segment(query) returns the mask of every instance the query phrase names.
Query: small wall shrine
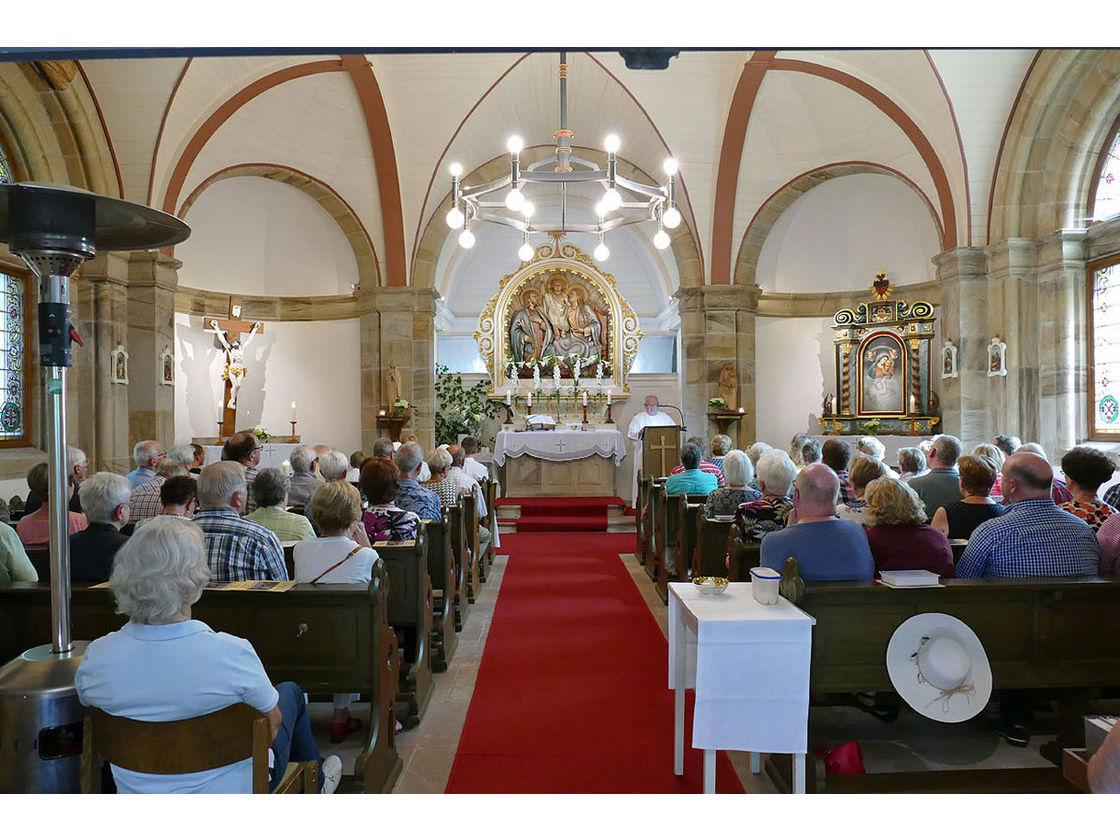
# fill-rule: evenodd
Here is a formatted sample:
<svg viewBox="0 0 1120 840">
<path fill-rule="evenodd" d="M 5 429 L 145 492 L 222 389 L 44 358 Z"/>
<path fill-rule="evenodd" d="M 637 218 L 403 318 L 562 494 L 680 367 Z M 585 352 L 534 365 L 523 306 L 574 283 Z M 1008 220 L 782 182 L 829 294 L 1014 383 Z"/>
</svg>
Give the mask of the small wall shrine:
<svg viewBox="0 0 1120 840">
<path fill-rule="evenodd" d="M 501 279 L 498 294 L 487 303 L 474 336 L 491 377 L 491 399 L 500 399 L 520 414 L 550 408 L 557 413 L 574 413 L 588 404 L 599 413 L 614 400 L 628 394 L 627 378 L 642 336 L 635 313 L 617 291 L 613 276 L 602 271 L 593 260 L 578 247 L 557 238 L 554 244 L 538 245 L 533 259 Z"/>
<path fill-rule="evenodd" d="M 894 290 L 885 273 L 879 272 L 872 287 L 872 300 L 835 313 L 833 326 L 836 364 L 836 391 L 825 396 L 821 419 L 822 431 L 832 435 L 873 434 L 915 435 L 927 436 L 941 431 L 937 394 L 931 390 L 931 354 L 935 335 L 933 305 L 920 300 L 912 304 L 900 299 L 889 299 Z"/>
</svg>

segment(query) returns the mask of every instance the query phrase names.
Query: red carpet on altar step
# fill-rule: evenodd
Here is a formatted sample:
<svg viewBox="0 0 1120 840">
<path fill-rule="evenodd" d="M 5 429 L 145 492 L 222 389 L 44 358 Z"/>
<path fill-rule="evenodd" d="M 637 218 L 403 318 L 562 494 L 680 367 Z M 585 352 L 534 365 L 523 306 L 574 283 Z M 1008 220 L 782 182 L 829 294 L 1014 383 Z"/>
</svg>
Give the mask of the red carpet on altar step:
<svg viewBox="0 0 1120 840">
<path fill-rule="evenodd" d="M 498 517 L 501 524 L 515 524 L 518 532 L 583 532 L 606 531 L 608 527 L 608 514 L 611 507 L 624 507 L 624 501 L 617 497 L 511 497 L 498 499 L 495 504 L 497 508 L 520 507 L 519 518 Z"/>
<path fill-rule="evenodd" d="M 702 789 L 702 752 L 687 747 L 684 776 L 673 775 L 673 694 L 667 687 L 667 643 L 618 553 L 632 551 L 634 534 L 567 534 L 558 540 L 555 535 L 511 534 L 503 538 L 502 552 L 509 555 L 478 676 L 446 792 L 453 793 L 700 793 Z M 722 752 L 717 762 L 717 792 L 743 792 L 730 764 Z M 686 745 L 691 743 L 691 726 L 687 727 Z M 687 718 L 690 722 L 692 700 L 690 691 Z"/>
</svg>

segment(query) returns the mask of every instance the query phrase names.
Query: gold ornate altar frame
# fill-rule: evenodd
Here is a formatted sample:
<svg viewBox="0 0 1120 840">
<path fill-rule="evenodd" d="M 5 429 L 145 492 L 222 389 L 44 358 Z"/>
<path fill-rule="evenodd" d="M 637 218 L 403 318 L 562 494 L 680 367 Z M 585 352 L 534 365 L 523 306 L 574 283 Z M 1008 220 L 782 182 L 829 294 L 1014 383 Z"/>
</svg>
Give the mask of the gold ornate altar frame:
<svg viewBox="0 0 1120 840">
<path fill-rule="evenodd" d="M 546 287 L 554 274 L 565 275 L 568 290 L 577 285 L 591 298 L 601 318 L 600 339 L 601 354 L 610 364 L 603 377 L 603 387 L 610 387 L 616 397 L 628 394 L 627 376 L 632 366 L 642 334 L 635 313 L 617 290 L 613 275 L 603 272 L 591 257 L 573 244 L 560 241 L 559 236 L 555 242 L 538 246 L 532 259 L 501 279 L 498 292 L 486 305 L 474 335 L 490 375 L 492 398 L 504 396 L 510 379 L 510 369 L 514 359 L 510 335 L 511 322 L 523 305 L 522 297 L 525 290 Z M 582 381 L 586 383 L 595 375 L 593 367 L 582 372 Z M 572 380 L 571 371 L 565 367 L 562 378 L 569 384 Z M 550 379 L 551 366 L 543 366 L 542 377 Z M 525 385 L 525 373 L 521 372 L 520 382 Z"/>
<path fill-rule="evenodd" d="M 873 300 L 835 313 L 833 326 L 836 363 L 836 414 L 826 413 L 821 419 L 823 430 L 831 434 L 853 434 L 866 430 L 870 421 L 878 420 L 880 432 L 894 434 L 929 434 L 939 428 L 938 397 L 932 390 L 932 349 L 935 336 L 934 306 L 924 301 L 887 300 L 894 288 L 885 284 L 885 274 L 873 288 Z"/>
</svg>

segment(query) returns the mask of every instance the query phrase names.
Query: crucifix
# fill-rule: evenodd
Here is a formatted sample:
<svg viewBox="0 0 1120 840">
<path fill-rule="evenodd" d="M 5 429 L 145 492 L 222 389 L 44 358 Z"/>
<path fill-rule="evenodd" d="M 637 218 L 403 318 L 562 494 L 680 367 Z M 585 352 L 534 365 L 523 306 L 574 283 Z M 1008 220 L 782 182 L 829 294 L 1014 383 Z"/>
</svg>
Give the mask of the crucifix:
<svg viewBox="0 0 1120 840">
<path fill-rule="evenodd" d="M 226 354 L 226 364 L 221 377 L 225 382 L 223 395 L 220 432 L 222 437 L 228 437 L 235 433 L 236 421 L 236 401 L 241 384 L 247 372 L 244 353 L 246 347 L 255 336 L 263 331 L 263 325 L 258 321 L 251 322 L 241 319 L 243 304 L 241 297 L 231 296 L 229 318 L 220 320 L 212 318 L 206 318 L 205 332 L 215 333 Z M 246 336 L 242 339 L 243 332 L 247 332 Z"/>
</svg>

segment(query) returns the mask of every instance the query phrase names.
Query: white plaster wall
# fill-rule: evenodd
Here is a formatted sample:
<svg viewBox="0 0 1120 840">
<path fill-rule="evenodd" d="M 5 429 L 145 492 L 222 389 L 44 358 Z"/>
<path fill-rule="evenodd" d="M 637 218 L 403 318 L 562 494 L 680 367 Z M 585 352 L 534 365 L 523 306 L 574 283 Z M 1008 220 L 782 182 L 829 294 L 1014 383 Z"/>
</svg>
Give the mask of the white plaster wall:
<svg viewBox="0 0 1120 840">
<path fill-rule="evenodd" d="M 238 399 L 238 428 L 261 426 L 274 435 L 290 436 L 290 403 L 297 402 L 298 434 L 308 444 L 326 443 L 348 453 L 361 447 L 360 412 L 360 332 L 358 319 L 333 321 L 265 323 L 264 332 L 254 338 L 246 350 L 248 373 Z M 187 442 L 194 437 L 214 437 L 217 433 L 218 408 L 224 384 L 220 378 L 225 358 L 212 333 L 203 333 L 203 318 L 177 312 L 175 319 L 175 441 L 168 444 Z"/>
<path fill-rule="evenodd" d="M 936 230 L 927 206 L 912 189 L 893 176 L 862 174 L 833 179 L 813 188 L 791 205 L 774 226 L 761 249 L 757 270 L 757 283 L 766 291 L 809 293 L 848 290 L 870 290 L 876 271 L 885 270 L 896 287 L 935 279 L 935 269 L 929 257 L 941 251 Z"/>
<path fill-rule="evenodd" d="M 824 394 L 835 391 L 835 371 L 832 318 L 775 318 L 757 317 L 756 322 L 756 425 L 758 439 L 780 448 L 786 448 L 793 435 L 800 432 L 818 436 L 822 428 L 818 421 Z"/>
<path fill-rule="evenodd" d="M 184 219 L 193 228 L 190 238 L 176 248 L 176 257 L 183 261 L 178 283 L 186 287 L 246 295 L 291 296 L 350 294 L 352 284 L 358 282 L 357 265 L 348 241 L 333 219 L 309 196 L 294 187 L 262 177 L 238 177 L 219 181 L 204 190 Z"/>
</svg>

